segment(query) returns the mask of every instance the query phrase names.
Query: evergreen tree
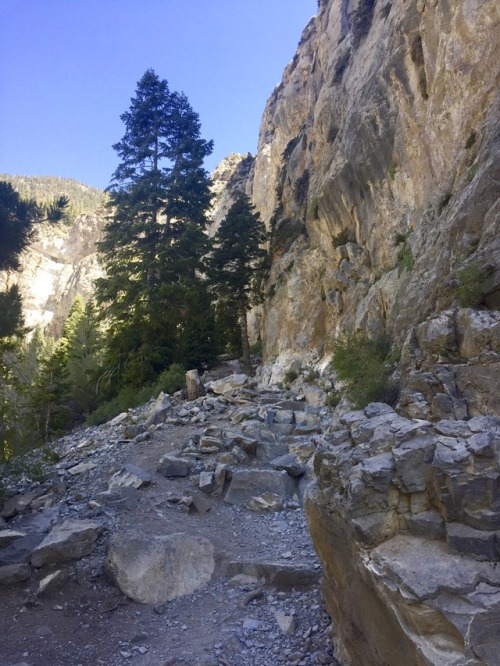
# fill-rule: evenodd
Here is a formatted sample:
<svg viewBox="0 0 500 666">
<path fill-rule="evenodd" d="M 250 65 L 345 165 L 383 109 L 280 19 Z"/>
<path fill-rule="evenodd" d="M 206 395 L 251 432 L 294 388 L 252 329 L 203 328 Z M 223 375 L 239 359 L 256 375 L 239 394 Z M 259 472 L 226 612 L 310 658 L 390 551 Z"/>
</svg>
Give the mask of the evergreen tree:
<svg viewBox="0 0 500 666">
<path fill-rule="evenodd" d="M 265 245 L 267 238 L 264 226 L 255 212 L 247 196 L 241 193 L 237 197 L 218 229 L 214 237 L 214 246 L 210 259 L 210 275 L 212 284 L 217 293 L 218 299 L 224 303 L 226 311 L 232 311 L 234 316 L 238 315 L 241 332 L 241 340 L 243 360 L 246 371 L 250 374 L 251 370 L 247 323 L 247 311 L 262 298 L 264 281 L 267 275 L 269 257 Z"/>
<path fill-rule="evenodd" d="M 203 159 L 212 152 L 212 143 L 201 139 L 199 119 L 184 95 L 169 90 L 167 81 L 159 79 L 153 70 L 148 70 L 140 80 L 129 110 L 121 116 L 125 126 L 124 138 L 113 146 L 121 160 L 109 188 L 112 215 L 99 248 L 106 276 L 97 283 L 97 299 L 109 324 L 106 352 L 109 373 L 120 374 L 122 383 L 140 385 L 149 381 L 173 362 L 203 362 L 208 333 L 199 327 L 200 341 L 197 352 L 186 354 L 184 332 L 197 325 L 200 301 L 207 304 L 206 318 L 211 318 L 207 288 L 202 279 L 203 270 L 202 259 L 206 251 L 207 240 L 203 232 L 211 199 L 208 174 L 203 167 Z"/>
<path fill-rule="evenodd" d="M 18 339 L 7 349 L 2 354 L 0 368 L 2 379 L 0 383 L 0 459 L 7 459 L 23 451 L 36 446 L 42 443 L 41 424 L 44 419 L 40 412 L 40 402 L 45 393 L 45 388 L 41 386 L 39 379 L 42 362 L 49 357 L 53 349 L 53 343 L 46 340 L 41 329 L 35 329 L 29 340 L 23 339 Z M 37 409 L 33 408 L 36 403 Z"/>
<path fill-rule="evenodd" d="M 102 359 L 102 335 L 98 321 L 95 306 L 91 300 L 86 305 L 81 296 L 77 296 L 65 322 L 62 336 L 59 344 L 64 348 L 64 359 L 68 388 L 67 399 L 75 418 L 89 413 L 97 407 L 98 397 L 98 377 Z"/>
<path fill-rule="evenodd" d="M 39 370 L 29 391 L 29 405 L 35 422 L 36 438 L 40 443 L 46 442 L 55 436 L 60 435 L 71 425 L 72 416 L 68 401 L 68 380 L 66 366 L 66 350 L 64 342 L 48 340 L 45 352 L 39 360 Z"/>
</svg>

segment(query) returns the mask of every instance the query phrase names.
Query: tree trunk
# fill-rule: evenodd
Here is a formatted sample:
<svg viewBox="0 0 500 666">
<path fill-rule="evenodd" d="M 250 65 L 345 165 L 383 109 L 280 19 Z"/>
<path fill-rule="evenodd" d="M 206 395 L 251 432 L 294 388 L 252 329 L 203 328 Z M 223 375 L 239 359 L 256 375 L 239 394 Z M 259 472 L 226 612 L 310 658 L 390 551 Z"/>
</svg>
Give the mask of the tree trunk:
<svg viewBox="0 0 500 666">
<path fill-rule="evenodd" d="M 188 400 L 190 401 L 194 400 L 199 397 L 205 395 L 205 391 L 202 379 L 200 377 L 197 369 L 187 371 L 185 376 L 187 392 Z"/>
<path fill-rule="evenodd" d="M 242 353 L 244 370 L 247 375 L 252 375 L 252 369 L 250 357 L 250 347 L 248 337 L 247 317 L 247 313 L 246 308 L 243 302 L 240 306 L 240 323 L 241 331 Z"/>
</svg>

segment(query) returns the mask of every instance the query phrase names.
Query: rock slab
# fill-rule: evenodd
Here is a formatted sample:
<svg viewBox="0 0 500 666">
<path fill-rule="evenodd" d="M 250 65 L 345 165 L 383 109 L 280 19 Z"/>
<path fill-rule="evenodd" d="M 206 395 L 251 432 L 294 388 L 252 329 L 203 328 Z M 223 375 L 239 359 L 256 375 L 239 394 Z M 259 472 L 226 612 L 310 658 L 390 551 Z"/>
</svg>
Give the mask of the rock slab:
<svg viewBox="0 0 500 666">
<path fill-rule="evenodd" d="M 91 553 L 95 548 L 97 538 L 103 529 L 99 523 L 88 520 L 75 520 L 69 519 L 52 529 L 39 545 L 34 550 L 31 559 L 32 566 L 38 568 L 50 564 L 60 563 L 81 558 Z"/>
</svg>

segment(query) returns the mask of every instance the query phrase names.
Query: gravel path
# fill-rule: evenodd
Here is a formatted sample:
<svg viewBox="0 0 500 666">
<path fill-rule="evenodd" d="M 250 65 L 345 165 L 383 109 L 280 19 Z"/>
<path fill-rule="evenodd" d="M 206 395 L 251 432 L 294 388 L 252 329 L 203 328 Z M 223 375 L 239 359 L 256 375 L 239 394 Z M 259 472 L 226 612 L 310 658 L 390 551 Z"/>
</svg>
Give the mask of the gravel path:
<svg viewBox="0 0 500 666">
<path fill-rule="evenodd" d="M 3 607 L 0 622 L 0 665 L 5 666 L 121 666 L 129 663 L 138 666 L 252 666 L 337 664 L 331 649 L 331 623 L 322 603 L 319 586 L 320 566 L 311 544 L 299 493 L 285 502 L 282 510 L 270 513 L 251 512 L 245 506 L 228 504 L 222 497 L 209 497 L 211 508 L 204 513 L 188 510 L 179 499 L 195 490 L 193 483 L 197 477 L 166 478 L 156 470 L 162 455 L 191 447 L 208 427 L 235 430 L 234 411 L 251 410 L 288 396 L 247 392 L 228 400 L 220 398 L 176 405 L 173 417 L 144 431 L 145 410 L 133 410 L 122 424 L 77 430 L 56 444 L 62 459 L 48 470 L 43 497 L 7 522 L 4 527 L 38 534 L 64 518 L 93 519 L 104 527 L 93 553 L 79 560 L 33 571 L 29 579 L 15 585 L 0 585 L 0 599 Z M 215 547 L 216 567 L 210 583 L 193 593 L 158 605 L 136 603 L 127 598 L 105 575 L 103 567 L 109 535 L 127 529 L 151 536 L 181 533 L 208 538 Z M 97 495 L 107 488 L 111 477 L 126 464 L 137 465 L 150 475 L 152 481 L 132 493 L 127 504 L 102 504 Z M 59 585 L 39 595 L 39 581 L 56 569 L 62 571 Z M 130 441 L 123 438 L 124 424 L 137 423 L 146 435 Z M 199 469 L 212 469 L 216 454 L 196 459 Z M 307 445 L 321 434 L 284 438 Z M 71 473 L 80 463 L 96 465 L 79 473 Z M 21 493 L 38 486 L 28 481 L 17 488 Z M 251 468 L 264 463 L 251 459 L 239 464 Z"/>
</svg>

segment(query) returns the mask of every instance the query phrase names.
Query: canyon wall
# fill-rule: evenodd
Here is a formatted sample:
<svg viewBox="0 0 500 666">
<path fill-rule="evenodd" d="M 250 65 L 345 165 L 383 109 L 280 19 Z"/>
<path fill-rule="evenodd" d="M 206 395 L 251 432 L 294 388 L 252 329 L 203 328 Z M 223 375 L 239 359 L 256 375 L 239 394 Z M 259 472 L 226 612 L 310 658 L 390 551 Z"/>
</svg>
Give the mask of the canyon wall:
<svg viewBox="0 0 500 666">
<path fill-rule="evenodd" d="M 86 301 L 93 293 L 95 279 L 103 274 L 98 262 L 95 243 L 101 238 L 105 220 L 104 214 L 84 214 L 76 216 L 70 225 L 64 224 L 50 225 L 46 223 L 40 225 L 30 246 L 21 256 L 20 262 L 21 266 L 18 272 L 0 273 L 0 291 L 7 285 L 18 283 L 23 301 L 23 312 L 26 326 L 30 328 L 40 326 L 49 334 L 57 336 L 61 333 L 67 315 L 77 295 L 82 295 Z"/>
<path fill-rule="evenodd" d="M 334 338 L 342 331 L 384 332 L 402 349 L 399 412 L 377 403 L 357 412 L 339 411 L 336 424 L 319 444 L 315 460 L 316 481 L 308 487 L 306 503 L 311 532 L 324 568 L 324 596 L 333 619 L 336 650 L 343 663 L 355 666 L 492 665 L 499 661 L 500 582 L 497 570 L 500 559 L 500 386 L 500 232 L 500 4 L 495 0 L 320 0 L 317 15 L 306 27 L 295 55 L 267 103 L 261 126 L 258 149 L 246 188 L 273 235 L 273 265 L 260 323 L 269 380 L 279 380 L 287 369 L 328 363 Z M 475 293 L 468 304 L 459 295 L 465 289 Z"/>
<path fill-rule="evenodd" d="M 393 0 L 321 0 L 318 14 L 306 27 L 296 53 L 265 107 L 250 185 L 254 204 L 274 233 L 274 261 L 261 332 L 268 361 L 314 353 L 317 359 L 328 355 L 331 340 L 340 330 L 357 328 L 387 332 L 401 345 L 411 327 L 434 313 L 453 305 L 461 269 L 469 266 L 481 268 L 482 300 L 488 308 L 500 305 L 499 235 L 500 143 L 500 7 L 495 0 Z"/>
</svg>

